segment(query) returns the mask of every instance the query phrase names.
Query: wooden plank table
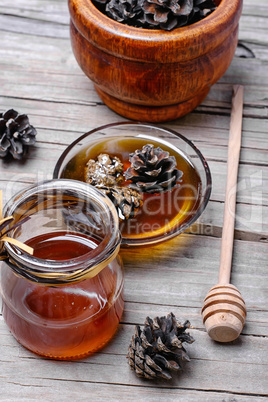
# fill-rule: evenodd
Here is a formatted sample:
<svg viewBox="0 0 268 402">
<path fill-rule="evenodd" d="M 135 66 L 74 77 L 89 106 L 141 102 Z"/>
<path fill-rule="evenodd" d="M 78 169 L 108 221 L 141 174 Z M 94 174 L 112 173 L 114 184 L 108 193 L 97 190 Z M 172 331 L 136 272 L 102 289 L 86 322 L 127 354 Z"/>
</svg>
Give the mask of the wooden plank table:
<svg viewBox="0 0 268 402">
<path fill-rule="evenodd" d="M 268 0 L 251 1 L 245 0 L 240 24 L 239 43 L 236 54 L 228 71 L 212 89 L 204 102 L 196 110 L 185 117 L 162 125 L 177 130 L 195 143 L 208 160 L 213 175 L 213 191 L 208 207 L 198 222 L 185 234 L 163 244 L 139 250 L 121 251 L 125 267 L 125 311 L 118 331 L 110 344 L 97 354 L 77 362 L 60 362 L 43 359 L 26 350 L 14 340 L 1 316 L 0 323 L 0 377 L 1 381 L 0 401 L 56 400 L 64 401 L 73 400 L 220 401 L 262 401 L 268 394 L 268 318 L 267 265 L 268 169 L 267 162 L 268 128 Z M 37 143 L 25 161 L 0 160 L 0 185 L 6 200 L 17 191 L 37 181 L 51 178 L 55 163 L 66 146 L 81 134 L 103 124 L 125 120 L 106 107 L 97 96 L 91 83 L 80 70 L 73 56 L 69 39 L 69 18 L 66 0 L 15 0 L 0 0 L 0 111 L 12 108 L 29 115 L 31 123 L 38 129 Z M 238 287 L 245 299 L 248 313 L 245 327 L 239 339 L 229 344 L 217 344 L 209 338 L 204 329 L 200 315 L 203 299 L 210 288 L 217 283 L 226 173 L 226 164 L 232 88 L 233 84 L 242 84 L 245 88 L 242 148 L 240 161 L 232 283 Z M 196 341 L 187 348 L 191 361 L 179 375 L 170 382 L 153 383 L 137 378 L 129 368 L 125 357 L 135 324 L 143 324 L 145 317 L 165 315 L 171 311 L 181 320 L 189 319 L 195 328 L 190 331 Z"/>
</svg>

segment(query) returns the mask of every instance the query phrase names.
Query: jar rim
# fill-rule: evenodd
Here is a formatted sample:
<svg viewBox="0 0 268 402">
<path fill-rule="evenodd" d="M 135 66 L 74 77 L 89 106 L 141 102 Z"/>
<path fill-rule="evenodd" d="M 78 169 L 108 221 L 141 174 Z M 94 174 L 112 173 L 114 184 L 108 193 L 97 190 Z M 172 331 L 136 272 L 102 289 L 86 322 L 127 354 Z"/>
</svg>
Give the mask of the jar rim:
<svg viewBox="0 0 268 402">
<path fill-rule="evenodd" d="M 103 215 L 103 219 L 106 231 L 102 240 L 97 244 L 95 248 L 84 254 L 75 258 L 57 261 L 58 260 L 47 260 L 31 256 L 14 245 L 5 241 L 5 246 L 9 259 L 9 266 L 19 275 L 36 282 L 62 284 L 70 281 L 72 282 L 95 276 L 116 257 L 119 251 L 121 241 L 121 237 L 119 229 L 119 219 L 115 208 L 111 200 L 98 189 L 86 183 L 75 180 L 67 179 L 54 179 L 35 184 L 15 194 L 6 204 L 3 210 L 3 214 L 5 217 L 13 215 L 26 200 L 31 200 L 36 195 L 45 194 L 49 191 L 60 192 L 64 192 L 68 191 L 77 194 L 77 200 L 81 197 L 86 201 L 92 201 Z M 18 222 L 25 216 L 24 214 L 18 218 Z"/>
</svg>

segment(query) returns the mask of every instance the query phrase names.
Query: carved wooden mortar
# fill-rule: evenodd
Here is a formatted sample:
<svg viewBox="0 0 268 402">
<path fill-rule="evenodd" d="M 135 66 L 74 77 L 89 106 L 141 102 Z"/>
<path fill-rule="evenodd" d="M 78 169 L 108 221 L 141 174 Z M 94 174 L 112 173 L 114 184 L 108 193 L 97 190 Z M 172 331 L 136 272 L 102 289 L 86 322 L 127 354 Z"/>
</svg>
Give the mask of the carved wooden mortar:
<svg viewBox="0 0 268 402">
<path fill-rule="evenodd" d="M 190 112 L 202 102 L 208 93 L 211 86 L 224 74 L 231 62 L 236 48 L 238 35 L 238 24 L 242 9 L 242 0 L 217 0 L 218 8 L 206 18 L 192 25 L 176 29 L 170 32 L 131 27 L 115 21 L 106 16 L 95 7 L 90 0 L 69 0 L 69 7 L 71 19 L 71 40 L 73 51 L 78 63 L 86 75 L 94 82 L 96 90 L 102 100 L 112 109 L 118 113 L 130 119 L 155 122 L 171 120 L 182 116 Z"/>
</svg>

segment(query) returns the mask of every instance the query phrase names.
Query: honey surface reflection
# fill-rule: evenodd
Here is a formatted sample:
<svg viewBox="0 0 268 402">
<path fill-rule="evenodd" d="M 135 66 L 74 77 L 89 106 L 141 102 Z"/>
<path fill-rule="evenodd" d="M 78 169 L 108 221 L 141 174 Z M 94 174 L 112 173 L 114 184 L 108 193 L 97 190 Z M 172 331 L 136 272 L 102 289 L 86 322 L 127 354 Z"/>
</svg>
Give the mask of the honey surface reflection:
<svg viewBox="0 0 268 402">
<path fill-rule="evenodd" d="M 120 228 L 123 238 L 128 239 L 148 238 L 163 235 L 185 224 L 192 219 L 200 205 L 202 189 L 201 180 L 199 173 L 186 154 L 175 147 L 171 147 L 162 142 L 161 143 L 152 139 L 146 139 L 137 137 L 131 138 L 124 138 L 115 136 L 101 140 L 97 140 L 81 149 L 66 165 L 63 169 L 61 176 L 63 178 L 85 181 L 85 168 L 86 164 L 89 159 L 97 159 L 98 154 L 105 153 L 117 157 L 123 162 L 125 172 L 130 165 L 129 158 L 129 154 L 135 152 L 135 150 L 140 149 L 148 142 L 156 147 L 160 146 L 164 150 L 168 152 L 175 157 L 177 164 L 177 168 L 184 173 L 177 187 L 176 185 L 172 190 L 161 193 L 147 194 L 143 194 L 143 206 L 135 218 L 121 221 Z M 131 183 L 125 180 L 122 185 L 126 186 Z"/>
</svg>

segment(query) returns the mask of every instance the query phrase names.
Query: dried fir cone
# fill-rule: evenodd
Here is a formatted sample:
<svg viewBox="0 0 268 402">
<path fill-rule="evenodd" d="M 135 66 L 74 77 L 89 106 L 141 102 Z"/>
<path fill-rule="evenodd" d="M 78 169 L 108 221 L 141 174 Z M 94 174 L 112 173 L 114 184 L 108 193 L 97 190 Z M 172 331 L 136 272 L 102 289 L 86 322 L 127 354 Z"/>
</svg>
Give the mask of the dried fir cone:
<svg viewBox="0 0 268 402">
<path fill-rule="evenodd" d="M 136 26 L 139 17 L 141 17 L 142 13 L 141 5 L 143 0 L 109 0 L 106 5 L 105 12 L 108 16 L 118 22 L 124 23 L 128 25 L 132 25 Z"/>
<path fill-rule="evenodd" d="M 28 147 L 35 144 L 37 131 L 30 123 L 27 114 L 19 114 L 16 110 L 10 109 L 3 113 L 0 113 L 0 157 L 3 157 L 11 153 L 14 159 L 22 159 L 26 152 Z"/>
<path fill-rule="evenodd" d="M 97 156 L 97 160 L 91 159 L 87 162 L 85 172 L 85 181 L 88 183 L 97 187 L 108 186 L 112 186 L 116 185 L 120 183 L 124 180 L 123 175 L 123 164 L 118 157 L 112 157 L 107 154 L 101 154 Z"/>
<path fill-rule="evenodd" d="M 141 28 L 170 30 L 187 25 L 189 25 L 202 19 L 216 9 L 216 6 L 213 0 L 95 0 L 95 2 L 101 11 L 116 21 L 129 25 Z"/>
<path fill-rule="evenodd" d="M 170 30 L 176 27 L 186 25 L 193 9 L 193 0 L 108 0 L 106 6 L 105 13 L 110 17 L 115 20 L 126 24 L 144 28 L 161 29 Z M 97 0 L 99 3 L 101 0 Z"/>
<path fill-rule="evenodd" d="M 183 26 L 187 24 L 191 17 L 193 9 L 193 0 L 144 0 L 143 5 L 143 9 L 144 13 L 143 15 L 144 25 L 148 25 L 150 28 L 167 30 L 169 31 L 175 28 Z"/>
<path fill-rule="evenodd" d="M 190 20 L 191 24 L 195 22 L 199 21 L 206 17 L 214 11 L 217 7 L 213 0 L 194 0 L 194 4 L 192 15 Z"/>
<path fill-rule="evenodd" d="M 190 324 L 188 320 L 182 325 L 178 323 L 174 314 L 171 313 L 163 317 L 156 317 L 152 320 L 149 316 L 145 319 L 143 331 L 138 324 L 135 328 L 135 333 L 129 346 L 127 356 L 130 367 L 134 370 L 137 376 L 152 379 L 163 378 L 169 381 L 172 377 L 171 372 L 176 372 L 182 369 L 182 362 L 190 360 L 182 343 L 191 343 L 195 341 L 190 334 L 185 331 L 190 328 Z"/>
<path fill-rule="evenodd" d="M 115 206 L 120 220 L 124 220 L 134 218 L 141 207 L 143 203 L 142 199 L 142 195 L 138 192 L 128 187 L 123 187 L 116 186 L 112 187 L 105 187 L 99 188 L 103 193 L 109 197 Z"/>
<path fill-rule="evenodd" d="M 140 191 L 150 193 L 157 193 L 170 190 L 176 185 L 183 174 L 181 171 L 176 168 L 177 163 L 174 156 L 170 156 L 169 152 L 164 151 L 160 147 L 154 148 L 152 144 L 148 144 L 143 146 L 142 150 L 137 150 L 129 155 L 129 160 L 131 163 L 131 167 L 126 170 L 125 175 L 126 180 L 132 181 L 132 187 Z"/>
</svg>

